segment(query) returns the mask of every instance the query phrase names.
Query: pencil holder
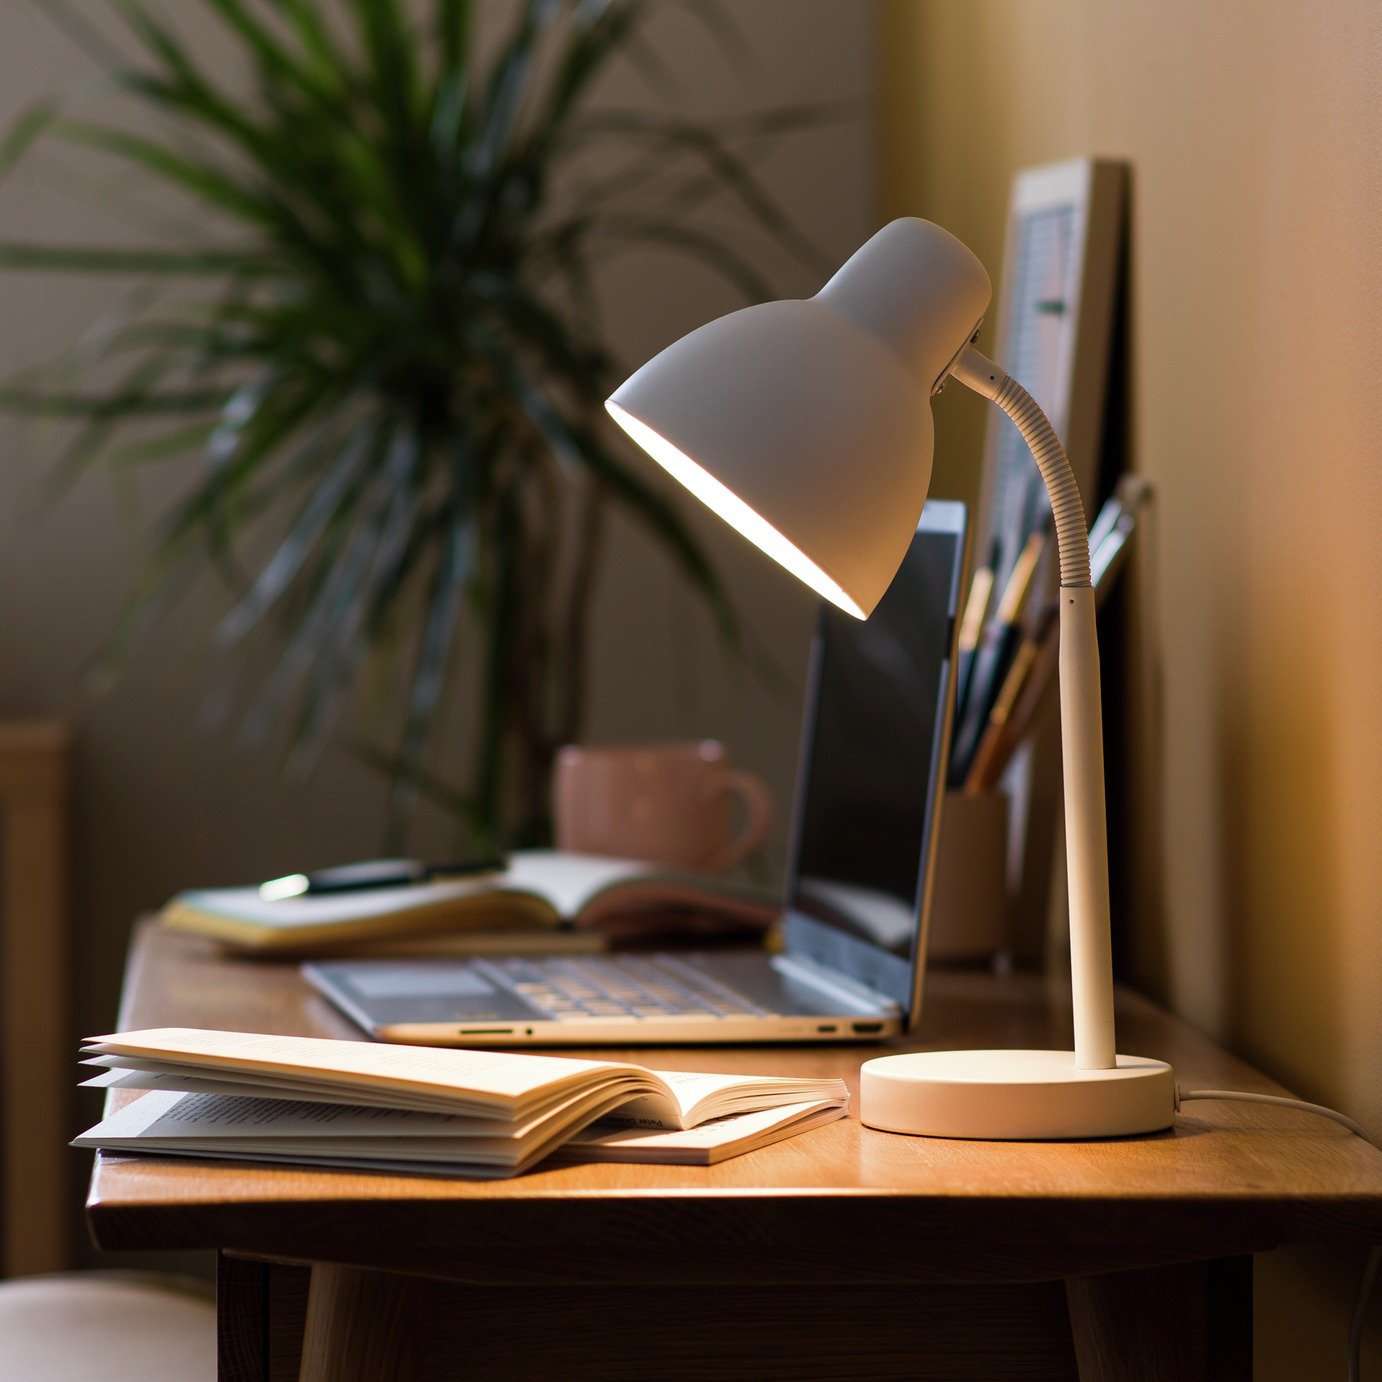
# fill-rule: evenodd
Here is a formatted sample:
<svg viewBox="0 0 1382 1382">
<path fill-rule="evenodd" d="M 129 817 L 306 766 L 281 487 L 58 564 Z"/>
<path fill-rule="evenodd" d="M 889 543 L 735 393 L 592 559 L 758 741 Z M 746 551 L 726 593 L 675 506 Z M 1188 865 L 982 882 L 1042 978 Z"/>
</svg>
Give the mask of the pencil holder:
<svg viewBox="0 0 1382 1382">
<path fill-rule="evenodd" d="M 943 808 L 927 946 L 928 959 L 939 963 L 970 964 L 990 962 L 1010 947 L 1007 874 L 1008 799 L 1000 790 L 970 795 L 953 790 L 947 793 Z"/>
</svg>

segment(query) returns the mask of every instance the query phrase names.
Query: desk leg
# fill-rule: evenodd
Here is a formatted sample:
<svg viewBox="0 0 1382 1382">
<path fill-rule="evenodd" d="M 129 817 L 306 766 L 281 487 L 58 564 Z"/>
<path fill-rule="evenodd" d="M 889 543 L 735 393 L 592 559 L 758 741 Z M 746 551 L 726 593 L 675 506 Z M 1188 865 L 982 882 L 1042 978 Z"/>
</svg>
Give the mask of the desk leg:
<svg viewBox="0 0 1382 1382">
<path fill-rule="evenodd" d="M 303 1346 L 300 1382 L 404 1382 L 422 1375 L 418 1353 L 422 1320 L 417 1316 L 426 1286 L 404 1276 L 347 1267 L 319 1264 L 313 1267 Z"/>
<path fill-rule="evenodd" d="M 223 1254 L 218 1256 L 216 1301 L 217 1315 L 218 1382 L 298 1382 L 310 1269 Z"/>
<path fill-rule="evenodd" d="M 1080 1382 L 1252 1382 L 1252 1258 L 1246 1256 L 1073 1279 L 1065 1284 Z"/>
</svg>

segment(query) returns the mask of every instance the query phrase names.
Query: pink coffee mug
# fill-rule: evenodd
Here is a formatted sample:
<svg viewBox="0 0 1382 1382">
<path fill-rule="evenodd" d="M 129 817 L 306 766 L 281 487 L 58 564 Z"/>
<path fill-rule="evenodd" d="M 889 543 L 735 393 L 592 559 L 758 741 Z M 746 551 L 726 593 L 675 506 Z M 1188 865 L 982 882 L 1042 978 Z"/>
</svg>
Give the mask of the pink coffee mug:
<svg viewBox="0 0 1382 1382">
<path fill-rule="evenodd" d="M 557 848 L 562 850 L 644 860 L 696 871 L 720 873 L 740 862 L 765 839 L 772 820 L 771 796 L 760 778 L 729 768 L 726 750 L 716 741 L 693 743 L 594 746 L 570 745 L 559 750 L 555 766 L 553 798 Z M 733 831 L 734 797 L 740 798 L 743 820 L 737 834 Z"/>
</svg>

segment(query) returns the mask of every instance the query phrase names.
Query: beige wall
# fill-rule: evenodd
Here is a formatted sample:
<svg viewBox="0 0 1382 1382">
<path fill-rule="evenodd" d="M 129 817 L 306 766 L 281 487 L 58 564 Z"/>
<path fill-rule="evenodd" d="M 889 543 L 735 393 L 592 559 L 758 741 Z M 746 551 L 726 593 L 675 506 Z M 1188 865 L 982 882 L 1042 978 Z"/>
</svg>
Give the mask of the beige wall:
<svg viewBox="0 0 1382 1382">
<path fill-rule="evenodd" d="M 1382 695 L 1382 408 L 1376 383 L 1382 326 L 1382 8 L 1362 0 L 1205 4 L 1197 0 L 1044 0 L 1040 3 L 885 0 L 880 10 L 882 211 L 940 220 L 997 266 L 1008 183 L 1016 169 L 1074 154 L 1105 153 L 1133 163 L 1130 465 L 1157 482 L 1157 522 L 1138 552 L 1136 645 L 1142 662 L 1126 727 L 1138 740 L 1138 850 L 1144 885 L 1128 960 L 1180 1011 L 1302 1093 L 1346 1110 L 1382 1136 Z M 1259 1376 L 1281 1379 L 1340 1375 L 1352 1259 L 1297 1252 L 1260 1264 Z M 963 491 L 981 410 L 945 399 L 955 414 L 941 483 Z"/>
</svg>

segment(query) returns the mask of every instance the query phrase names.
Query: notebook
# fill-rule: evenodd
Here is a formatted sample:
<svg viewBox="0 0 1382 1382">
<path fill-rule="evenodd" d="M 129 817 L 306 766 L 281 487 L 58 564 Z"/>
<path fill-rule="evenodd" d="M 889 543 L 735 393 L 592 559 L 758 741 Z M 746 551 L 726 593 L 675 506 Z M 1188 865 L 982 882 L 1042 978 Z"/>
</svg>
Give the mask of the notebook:
<svg viewBox="0 0 1382 1382">
<path fill-rule="evenodd" d="M 490 956 L 451 960 L 345 960 L 308 963 L 302 973 L 323 995 L 366 1031 L 382 1040 L 476 1047 L 628 1045 L 875 1040 L 907 1030 L 918 1019 L 928 913 L 949 745 L 957 611 L 967 554 L 965 505 L 931 500 L 896 578 L 867 623 L 823 606 L 813 647 L 798 773 L 779 954 L 743 949 L 618 953 L 601 956 Z"/>
</svg>

